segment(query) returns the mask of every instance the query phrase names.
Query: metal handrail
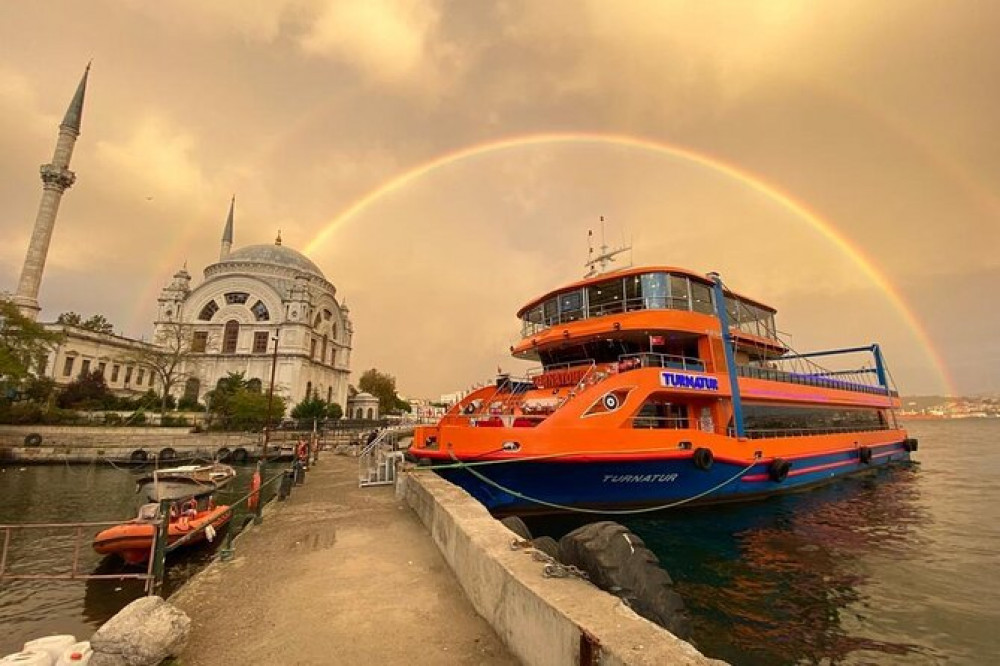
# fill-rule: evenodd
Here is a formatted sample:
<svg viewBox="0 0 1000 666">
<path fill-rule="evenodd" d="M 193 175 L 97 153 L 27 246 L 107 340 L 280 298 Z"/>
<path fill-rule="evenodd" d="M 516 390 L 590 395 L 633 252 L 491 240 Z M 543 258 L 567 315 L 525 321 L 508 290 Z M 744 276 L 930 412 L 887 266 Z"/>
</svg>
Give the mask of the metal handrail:
<svg viewBox="0 0 1000 666">
<path fill-rule="evenodd" d="M 619 363 L 633 359 L 638 359 L 642 367 L 658 367 L 679 369 L 702 372 L 705 372 L 705 363 L 698 358 L 649 352 L 642 352 L 638 353 L 624 354 L 619 356 Z"/>
<path fill-rule="evenodd" d="M 79 573 L 80 555 L 81 551 L 80 542 L 85 528 L 108 527 L 119 525 L 123 521 L 102 521 L 99 522 L 1 524 L 0 529 L 4 534 L 2 549 L 0 549 L 0 582 L 7 580 L 119 580 L 132 579 L 145 581 L 145 590 L 148 594 L 153 592 L 156 577 L 153 570 L 153 559 L 152 555 L 156 548 L 157 534 L 156 529 L 150 548 L 149 564 L 145 573 L 87 574 Z M 12 530 L 23 530 L 40 529 L 74 529 L 72 565 L 70 573 L 52 574 L 12 574 L 7 572 L 8 556 L 10 548 Z"/>
</svg>

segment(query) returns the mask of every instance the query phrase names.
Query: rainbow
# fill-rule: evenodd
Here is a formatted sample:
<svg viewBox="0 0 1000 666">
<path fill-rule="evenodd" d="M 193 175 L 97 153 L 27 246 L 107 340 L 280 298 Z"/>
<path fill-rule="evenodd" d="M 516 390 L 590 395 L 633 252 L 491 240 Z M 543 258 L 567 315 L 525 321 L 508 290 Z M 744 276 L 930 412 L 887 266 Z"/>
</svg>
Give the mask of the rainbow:
<svg viewBox="0 0 1000 666">
<path fill-rule="evenodd" d="M 402 189 L 432 172 L 468 159 L 508 150 L 552 144 L 583 144 L 628 147 L 678 158 L 727 176 L 780 205 L 806 223 L 852 260 L 883 293 L 918 341 L 949 395 L 954 393 L 952 380 L 926 329 L 895 286 L 864 252 L 841 233 L 833 224 L 792 196 L 755 175 L 717 158 L 676 145 L 628 135 L 574 132 L 570 133 L 541 133 L 509 137 L 470 146 L 433 158 L 398 175 L 363 196 L 330 221 L 307 245 L 304 252 L 309 256 L 325 243 L 337 228 L 349 222 L 382 197 Z"/>
</svg>

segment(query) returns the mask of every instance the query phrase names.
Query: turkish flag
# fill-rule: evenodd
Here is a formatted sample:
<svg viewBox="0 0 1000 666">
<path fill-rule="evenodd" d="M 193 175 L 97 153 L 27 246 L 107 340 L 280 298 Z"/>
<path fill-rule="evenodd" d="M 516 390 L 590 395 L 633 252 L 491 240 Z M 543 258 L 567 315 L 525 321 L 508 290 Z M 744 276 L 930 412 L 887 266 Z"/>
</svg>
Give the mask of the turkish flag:
<svg viewBox="0 0 1000 666">
<path fill-rule="evenodd" d="M 664 336 L 650 336 L 649 340 L 650 346 L 659 345 L 665 345 L 665 340 Z"/>
</svg>

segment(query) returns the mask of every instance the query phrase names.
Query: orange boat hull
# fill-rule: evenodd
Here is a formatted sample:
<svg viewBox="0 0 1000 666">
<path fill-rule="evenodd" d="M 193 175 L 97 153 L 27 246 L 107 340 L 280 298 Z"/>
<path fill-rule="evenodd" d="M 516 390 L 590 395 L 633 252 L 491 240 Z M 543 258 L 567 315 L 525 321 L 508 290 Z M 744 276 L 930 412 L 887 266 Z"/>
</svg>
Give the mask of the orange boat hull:
<svg viewBox="0 0 1000 666">
<path fill-rule="evenodd" d="M 128 564 L 140 564 L 149 560 L 156 524 L 145 522 L 127 522 L 104 530 L 96 535 L 93 542 L 93 547 L 96 552 L 103 555 L 116 554 L 122 557 Z M 220 529 L 228 523 L 232 515 L 229 506 L 218 506 L 211 510 L 202 511 L 185 521 L 178 519 L 172 519 L 168 529 L 168 544 L 173 544 L 183 537 L 207 524 L 211 524 L 214 529 Z M 204 532 L 200 532 L 186 544 L 191 545 L 204 541 Z"/>
</svg>

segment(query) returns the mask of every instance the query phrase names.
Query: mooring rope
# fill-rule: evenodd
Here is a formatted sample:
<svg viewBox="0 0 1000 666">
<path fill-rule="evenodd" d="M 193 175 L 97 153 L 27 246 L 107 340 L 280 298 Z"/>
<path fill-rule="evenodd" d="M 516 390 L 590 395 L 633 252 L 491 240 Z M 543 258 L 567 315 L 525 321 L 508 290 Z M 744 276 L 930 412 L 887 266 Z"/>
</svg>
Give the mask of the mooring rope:
<svg viewBox="0 0 1000 666">
<path fill-rule="evenodd" d="M 709 489 L 688 498 L 657 506 L 634 509 L 593 509 L 585 507 L 577 507 L 559 504 L 526 495 L 495 482 L 455 457 L 453 452 L 449 451 L 449 455 L 455 462 L 455 468 L 464 468 L 479 479 L 503 492 L 518 498 L 547 507 L 570 512 L 603 515 L 627 515 L 656 512 L 673 508 L 694 501 L 714 492 L 739 479 L 753 468 L 758 462 L 757 458 L 746 467 L 738 472 L 732 477 Z"/>
</svg>

